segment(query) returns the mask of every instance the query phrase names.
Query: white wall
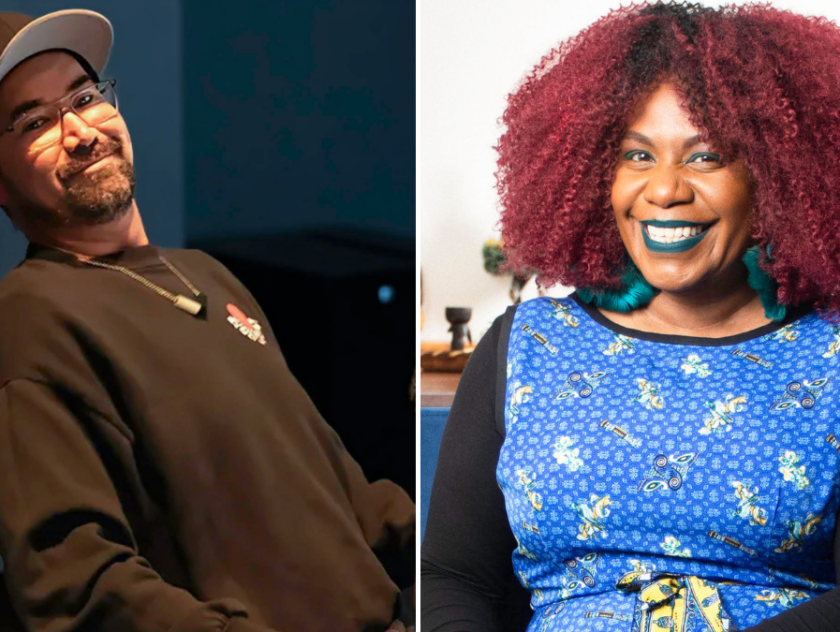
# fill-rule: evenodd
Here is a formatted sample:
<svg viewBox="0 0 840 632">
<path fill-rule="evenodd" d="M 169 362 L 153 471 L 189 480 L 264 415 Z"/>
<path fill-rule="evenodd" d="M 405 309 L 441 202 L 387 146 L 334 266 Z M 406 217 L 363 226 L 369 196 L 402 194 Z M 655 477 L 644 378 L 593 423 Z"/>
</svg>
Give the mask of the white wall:
<svg viewBox="0 0 840 632">
<path fill-rule="evenodd" d="M 495 154 L 493 148 L 502 132 L 498 120 L 505 108 L 505 97 L 546 52 L 622 3 L 612 0 L 421 0 L 419 27 L 418 195 L 420 260 L 423 277 L 425 324 L 422 341 L 449 340 L 444 313 L 445 306 L 473 307 L 471 326 L 475 340 L 508 305 L 509 277 L 496 278 L 483 271 L 481 246 L 488 237 L 497 236 L 498 200 L 494 190 Z M 774 6 L 806 14 L 824 15 L 837 22 L 840 18 L 840 5 L 823 0 L 774 1 Z M 722 2 L 705 2 L 710 6 L 721 6 Z M 566 293 L 560 287 L 550 293 Z"/>
</svg>

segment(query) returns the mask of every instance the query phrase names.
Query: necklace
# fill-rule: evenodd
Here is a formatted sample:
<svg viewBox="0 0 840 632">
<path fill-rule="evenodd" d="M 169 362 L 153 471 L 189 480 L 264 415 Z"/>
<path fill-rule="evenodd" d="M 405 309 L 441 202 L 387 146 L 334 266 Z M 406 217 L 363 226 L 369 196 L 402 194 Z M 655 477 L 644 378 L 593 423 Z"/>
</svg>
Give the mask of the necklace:
<svg viewBox="0 0 840 632">
<path fill-rule="evenodd" d="M 175 275 L 186 285 L 196 298 L 194 299 L 181 294 L 170 292 L 161 287 L 139 274 L 123 266 L 105 263 L 90 259 L 82 260 L 86 264 L 120 272 L 136 281 L 172 302 L 175 307 L 198 318 L 206 318 L 207 297 L 202 293 L 171 263 L 162 255 L 158 257 L 167 267 Z"/>
</svg>

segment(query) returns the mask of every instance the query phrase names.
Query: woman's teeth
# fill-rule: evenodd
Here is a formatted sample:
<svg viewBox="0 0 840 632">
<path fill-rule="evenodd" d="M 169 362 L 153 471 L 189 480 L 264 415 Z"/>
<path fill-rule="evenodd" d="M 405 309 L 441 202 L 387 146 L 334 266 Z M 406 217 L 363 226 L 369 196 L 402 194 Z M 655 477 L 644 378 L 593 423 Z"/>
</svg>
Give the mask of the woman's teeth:
<svg viewBox="0 0 840 632">
<path fill-rule="evenodd" d="M 685 226 L 673 228 L 665 228 L 648 225 L 644 227 L 649 237 L 655 241 L 663 243 L 670 243 L 690 238 L 699 235 L 705 228 L 701 226 Z"/>
</svg>

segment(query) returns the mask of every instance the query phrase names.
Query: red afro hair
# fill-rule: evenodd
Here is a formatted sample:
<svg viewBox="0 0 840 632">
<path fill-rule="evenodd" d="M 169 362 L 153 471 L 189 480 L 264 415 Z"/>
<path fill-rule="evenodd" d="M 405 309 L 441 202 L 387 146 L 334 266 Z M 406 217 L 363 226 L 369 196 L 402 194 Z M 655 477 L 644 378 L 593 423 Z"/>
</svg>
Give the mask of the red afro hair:
<svg viewBox="0 0 840 632">
<path fill-rule="evenodd" d="M 672 81 L 684 95 L 692 122 L 725 157 L 742 159 L 752 175 L 751 234 L 762 253 L 770 246 L 770 257 L 762 256 L 761 266 L 778 284 L 777 299 L 783 305 L 813 304 L 822 310 L 840 309 L 840 29 L 827 19 L 802 16 L 761 4 L 712 9 L 693 4 L 669 2 L 635 6 L 614 11 L 546 55 L 510 97 L 502 120 L 506 128 L 499 142 L 497 179 L 502 208 L 501 226 L 510 266 L 538 270 L 545 285 L 558 283 L 586 288 L 618 288 L 627 256 L 611 210 L 610 191 L 622 136 L 634 106 L 663 81 Z"/>
</svg>

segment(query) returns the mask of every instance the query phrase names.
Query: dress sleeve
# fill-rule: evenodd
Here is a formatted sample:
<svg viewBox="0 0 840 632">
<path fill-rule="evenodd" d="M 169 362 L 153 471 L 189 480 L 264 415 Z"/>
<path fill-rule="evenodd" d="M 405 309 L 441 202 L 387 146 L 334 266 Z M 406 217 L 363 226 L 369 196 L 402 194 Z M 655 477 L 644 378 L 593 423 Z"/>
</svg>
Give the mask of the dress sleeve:
<svg viewBox="0 0 840 632">
<path fill-rule="evenodd" d="M 493 632 L 509 629 L 524 629 L 530 614 L 527 605 L 528 593 L 515 582 L 511 559 L 516 543 L 508 522 L 502 493 L 497 485 L 495 471 L 504 434 L 501 412 L 504 392 L 507 340 L 513 313 L 512 309 L 496 321 L 477 346 L 463 374 L 444 430 L 435 474 L 421 556 L 421 625 L 424 632 Z M 518 621 L 510 621 L 511 614 L 515 614 Z"/>
<path fill-rule="evenodd" d="M 86 432 L 86 416 L 94 413 L 74 404 L 48 384 L 16 379 L 0 388 L 0 552 L 5 566 L 3 573 L 11 604 L 26 629 L 33 632 L 83 630 L 102 632 L 147 632 L 154 629 L 175 632 L 271 632 L 248 621 L 244 606 L 234 599 L 200 602 L 188 592 L 165 582 L 140 554 L 103 458 L 94 446 L 95 436 Z M 128 438 L 115 432 L 118 441 L 128 442 Z"/>
</svg>

